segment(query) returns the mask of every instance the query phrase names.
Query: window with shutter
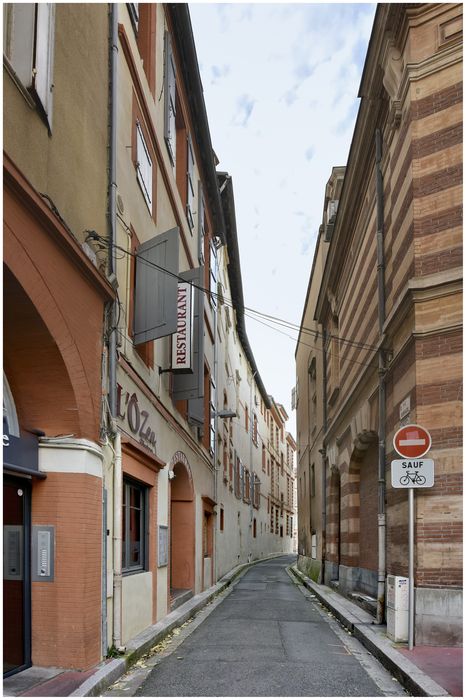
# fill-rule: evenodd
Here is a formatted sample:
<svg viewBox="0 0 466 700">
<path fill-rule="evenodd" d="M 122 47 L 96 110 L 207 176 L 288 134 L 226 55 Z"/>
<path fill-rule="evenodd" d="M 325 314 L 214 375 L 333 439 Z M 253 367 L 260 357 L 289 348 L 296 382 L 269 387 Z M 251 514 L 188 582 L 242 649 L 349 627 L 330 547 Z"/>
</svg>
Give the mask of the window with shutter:
<svg viewBox="0 0 466 700">
<path fill-rule="evenodd" d="M 165 34 L 165 58 L 164 85 L 165 113 L 164 136 L 172 165 L 175 166 L 176 158 L 176 72 L 170 35 L 167 31 Z"/>
<path fill-rule="evenodd" d="M 136 125 L 137 135 L 137 156 L 137 179 L 140 185 L 145 201 L 152 215 L 152 163 L 139 121 L 138 121 Z"/>
<path fill-rule="evenodd" d="M 204 255 L 205 235 L 206 231 L 205 220 L 205 204 L 202 185 L 200 181 L 198 183 L 198 256 L 199 262 L 202 266 L 204 263 Z"/>
<path fill-rule="evenodd" d="M 134 316 L 134 334 L 133 341 L 135 345 L 166 336 L 175 332 L 177 328 L 178 263 L 179 253 L 179 229 L 176 227 L 142 244 L 138 249 L 136 257 L 136 270 Z"/>
<path fill-rule="evenodd" d="M 55 20 L 55 3 L 9 3 L 4 5 L 4 54 L 6 66 L 14 78 L 18 86 L 28 98 L 28 91 L 33 96 L 51 131 L 52 123 L 54 34 Z"/>
<path fill-rule="evenodd" d="M 188 223 L 191 232 L 191 234 L 194 228 L 194 219 L 193 215 L 194 207 L 194 157 L 191 137 L 188 133 L 187 146 L 187 195 L 186 212 Z"/>
</svg>

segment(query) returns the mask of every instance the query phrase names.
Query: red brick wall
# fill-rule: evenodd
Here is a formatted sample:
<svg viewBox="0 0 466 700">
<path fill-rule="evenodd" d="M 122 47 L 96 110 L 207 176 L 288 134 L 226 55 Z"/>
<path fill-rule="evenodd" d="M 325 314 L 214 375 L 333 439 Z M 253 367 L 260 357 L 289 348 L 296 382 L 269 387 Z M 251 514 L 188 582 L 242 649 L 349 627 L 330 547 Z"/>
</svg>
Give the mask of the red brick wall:
<svg viewBox="0 0 466 700">
<path fill-rule="evenodd" d="M 378 455 L 377 444 L 369 446 L 363 457 L 360 467 L 360 486 L 359 490 L 360 502 L 360 512 L 359 567 L 372 570 L 377 570 L 378 562 L 377 558 L 378 542 L 378 521 L 377 517 L 378 507 Z"/>
<path fill-rule="evenodd" d="M 32 525 L 49 525 L 55 527 L 55 573 L 53 582 L 32 582 L 32 660 L 34 665 L 86 669 L 99 661 L 101 657 L 101 587 L 102 483 L 99 478 L 84 474 L 49 473 L 46 480 L 34 484 L 32 494 Z"/>
</svg>

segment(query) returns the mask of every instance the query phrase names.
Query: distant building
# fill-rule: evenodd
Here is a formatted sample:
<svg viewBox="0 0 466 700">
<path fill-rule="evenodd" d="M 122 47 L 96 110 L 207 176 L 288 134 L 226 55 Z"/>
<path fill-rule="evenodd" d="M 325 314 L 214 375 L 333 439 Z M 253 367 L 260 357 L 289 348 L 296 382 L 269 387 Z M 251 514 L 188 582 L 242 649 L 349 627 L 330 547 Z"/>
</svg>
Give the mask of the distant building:
<svg viewBox="0 0 466 700">
<path fill-rule="evenodd" d="M 406 490 L 391 486 L 391 461 L 397 457 L 392 440 L 399 427 L 410 422 L 427 427 L 433 438 L 429 456 L 435 461 L 435 483 L 432 488 L 415 490 L 415 643 L 460 645 L 462 630 L 462 212 L 462 6 L 458 4 L 380 4 L 377 9 L 360 88 L 361 102 L 346 169 L 334 168 L 326 190 L 324 211 L 297 345 L 298 535 L 299 566 L 313 577 L 372 608 L 378 622 L 385 618 L 386 575 L 408 575 L 408 498 Z"/>
</svg>

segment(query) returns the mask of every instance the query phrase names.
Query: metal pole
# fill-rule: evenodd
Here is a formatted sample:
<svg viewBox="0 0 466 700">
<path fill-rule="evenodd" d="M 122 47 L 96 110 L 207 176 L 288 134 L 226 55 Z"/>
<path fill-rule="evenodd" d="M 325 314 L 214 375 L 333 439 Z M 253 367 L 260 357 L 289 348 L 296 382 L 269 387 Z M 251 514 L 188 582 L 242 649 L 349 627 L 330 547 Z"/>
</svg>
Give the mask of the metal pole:
<svg viewBox="0 0 466 700">
<path fill-rule="evenodd" d="M 409 569 L 408 573 L 409 579 L 409 601 L 408 606 L 409 610 L 408 633 L 408 638 L 409 650 L 412 650 L 414 645 L 413 641 L 414 637 L 414 489 L 409 487 L 409 512 L 408 516 L 409 520 Z"/>
</svg>

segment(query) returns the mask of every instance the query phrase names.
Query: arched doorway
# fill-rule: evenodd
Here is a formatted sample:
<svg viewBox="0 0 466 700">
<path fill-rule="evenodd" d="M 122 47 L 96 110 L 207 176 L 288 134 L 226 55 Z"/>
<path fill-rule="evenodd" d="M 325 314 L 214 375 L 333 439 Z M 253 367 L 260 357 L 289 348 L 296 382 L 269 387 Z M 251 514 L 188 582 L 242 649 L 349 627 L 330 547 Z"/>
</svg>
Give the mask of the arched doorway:
<svg viewBox="0 0 466 700">
<path fill-rule="evenodd" d="M 345 511 L 348 515 L 348 521 L 344 527 L 350 535 L 347 556 L 342 558 L 349 569 L 347 580 L 348 588 L 368 595 L 376 597 L 377 593 L 378 545 L 378 446 L 377 435 L 372 431 L 367 431 L 358 437 L 351 458 L 349 468 L 349 483 L 353 485 L 348 494 Z"/>
<path fill-rule="evenodd" d="M 189 464 L 183 453 L 177 453 L 171 462 L 175 464 L 171 470 L 170 493 L 170 593 L 172 608 L 174 602 L 189 591 L 194 592 L 195 578 L 195 525 L 194 492 Z"/>
</svg>

